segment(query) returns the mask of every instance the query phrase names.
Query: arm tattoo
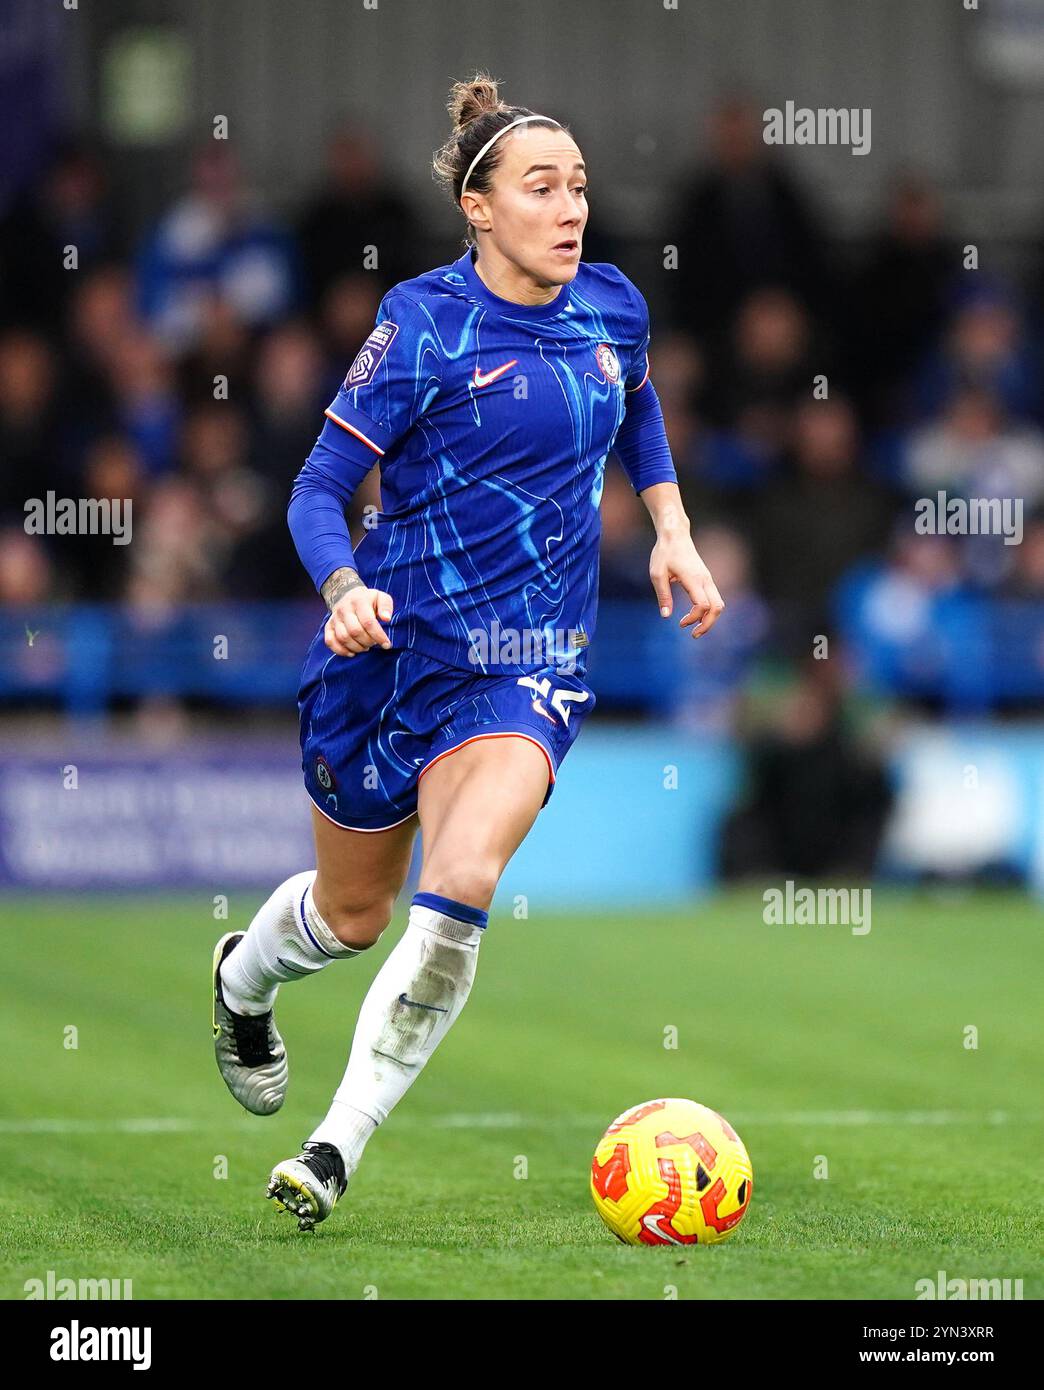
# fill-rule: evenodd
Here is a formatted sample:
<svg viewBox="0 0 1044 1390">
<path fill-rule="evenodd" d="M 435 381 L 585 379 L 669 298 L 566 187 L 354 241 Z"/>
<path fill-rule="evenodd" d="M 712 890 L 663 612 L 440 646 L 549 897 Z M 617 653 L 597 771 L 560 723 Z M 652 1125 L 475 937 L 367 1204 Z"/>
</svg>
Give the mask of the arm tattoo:
<svg viewBox="0 0 1044 1390">
<path fill-rule="evenodd" d="M 359 586 L 366 587 L 365 583 L 354 569 L 347 567 L 342 567 L 335 571 L 322 585 L 321 594 L 327 605 L 329 611 L 333 611 L 339 601 L 352 589 Z"/>
</svg>

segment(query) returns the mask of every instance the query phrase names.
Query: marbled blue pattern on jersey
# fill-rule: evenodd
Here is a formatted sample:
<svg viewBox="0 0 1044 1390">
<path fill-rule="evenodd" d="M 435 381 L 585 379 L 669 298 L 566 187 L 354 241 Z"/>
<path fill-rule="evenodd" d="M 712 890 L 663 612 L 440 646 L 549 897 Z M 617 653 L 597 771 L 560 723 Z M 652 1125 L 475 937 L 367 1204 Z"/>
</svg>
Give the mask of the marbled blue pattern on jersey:
<svg viewBox="0 0 1044 1390">
<path fill-rule="evenodd" d="M 322 438 L 343 448 L 343 429 L 381 454 L 381 512 L 355 554 L 360 573 L 369 585 L 392 593 L 396 611 L 387 630 L 394 647 L 407 647 L 466 670 L 531 671 L 561 660 L 583 674 L 587 645 L 594 633 L 598 576 L 599 508 L 607 455 L 625 415 L 625 389 L 639 389 L 647 373 L 648 313 L 642 296 L 615 266 L 581 263 L 576 277 L 549 306 L 521 306 L 492 295 L 475 272 L 469 251 L 459 261 L 397 285 L 380 304 L 377 323 L 397 328 L 374 370 L 349 376 L 328 411 Z"/>
</svg>

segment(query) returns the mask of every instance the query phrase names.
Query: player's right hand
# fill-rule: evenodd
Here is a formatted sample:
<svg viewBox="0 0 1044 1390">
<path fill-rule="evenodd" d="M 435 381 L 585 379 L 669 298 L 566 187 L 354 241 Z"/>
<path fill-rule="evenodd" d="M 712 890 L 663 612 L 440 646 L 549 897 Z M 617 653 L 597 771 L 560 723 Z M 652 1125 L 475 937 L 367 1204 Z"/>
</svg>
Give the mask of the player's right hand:
<svg viewBox="0 0 1044 1390">
<path fill-rule="evenodd" d="M 387 593 L 358 583 L 337 599 L 332 608 L 325 627 L 325 643 L 330 650 L 340 656 L 351 657 L 377 645 L 391 650 L 391 643 L 380 622 L 390 620 L 394 606 L 392 597 Z"/>
</svg>

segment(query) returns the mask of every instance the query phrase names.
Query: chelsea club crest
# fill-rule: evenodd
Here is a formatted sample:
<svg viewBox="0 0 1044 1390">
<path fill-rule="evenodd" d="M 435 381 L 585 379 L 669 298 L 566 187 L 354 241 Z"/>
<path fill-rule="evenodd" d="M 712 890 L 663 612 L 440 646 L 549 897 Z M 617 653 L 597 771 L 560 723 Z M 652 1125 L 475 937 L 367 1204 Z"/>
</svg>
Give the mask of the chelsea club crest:
<svg viewBox="0 0 1044 1390">
<path fill-rule="evenodd" d="M 596 355 L 599 367 L 606 380 L 612 384 L 616 384 L 620 378 L 620 368 L 619 361 L 613 349 L 609 345 L 602 343 L 597 346 Z"/>
</svg>

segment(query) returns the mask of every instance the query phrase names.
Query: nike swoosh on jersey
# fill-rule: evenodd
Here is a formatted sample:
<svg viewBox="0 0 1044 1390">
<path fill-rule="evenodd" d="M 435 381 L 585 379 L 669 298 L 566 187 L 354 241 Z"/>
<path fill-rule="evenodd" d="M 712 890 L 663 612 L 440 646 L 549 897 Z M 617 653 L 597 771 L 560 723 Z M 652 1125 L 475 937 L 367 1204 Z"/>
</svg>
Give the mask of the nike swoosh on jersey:
<svg viewBox="0 0 1044 1390">
<path fill-rule="evenodd" d="M 513 359 L 488 373 L 483 373 L 476 367 L 473 379 L 473 384 L 480 388 L 492 383 L 517 363 L 517 359 Z"/>
</svg>

